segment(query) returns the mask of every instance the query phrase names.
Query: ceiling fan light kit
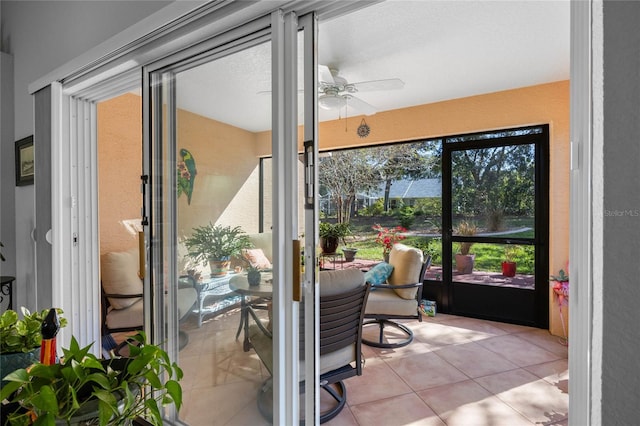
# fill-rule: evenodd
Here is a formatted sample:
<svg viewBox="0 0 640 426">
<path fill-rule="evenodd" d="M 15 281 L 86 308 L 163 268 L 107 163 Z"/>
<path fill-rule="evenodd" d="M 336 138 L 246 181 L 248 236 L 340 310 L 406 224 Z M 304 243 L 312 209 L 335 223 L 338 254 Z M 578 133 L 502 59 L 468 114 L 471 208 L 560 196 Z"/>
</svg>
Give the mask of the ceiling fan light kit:
<svg viewBox="0 0 640 426">
<path fill-rule="evenodd" d="M 354 94 L 360 92 L 386 90 L 397 90 L 404 87 L 404 82 L 397 78 L 350 83 L 345 78 L 338 75 L 339 73 L 337 69 L 330 68 L 325 65 L 319 65 L 319 94 L 318 101 L 320 107 L 326 110 L 338 110 L 346 106 L 348 106 L 361 113 L 367 115 L 371 115 L 377 113 L 377 108 L 354 95 Z"/>
<path fill-rule="evenodd" d="M 336 94 L 324 94 L 318 97 L 318 102 L 320 107 L 326 110 L 330 110 L 339 109 L 345 106 L 347 102 L 346 98 Z"/>
</svg>

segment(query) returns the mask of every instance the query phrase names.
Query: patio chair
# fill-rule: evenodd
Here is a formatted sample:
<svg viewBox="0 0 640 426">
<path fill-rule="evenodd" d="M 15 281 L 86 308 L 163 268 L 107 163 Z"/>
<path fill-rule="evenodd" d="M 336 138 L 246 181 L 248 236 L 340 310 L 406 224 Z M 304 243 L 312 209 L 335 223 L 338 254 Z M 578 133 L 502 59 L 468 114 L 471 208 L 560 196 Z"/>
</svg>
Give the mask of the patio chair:
<svg viewBox="0 0 640 426">
<path fill-rule="evenodd" d="M 143 284 L 138 275 L 138 252 L 136 248 L 125 252 L 113 252 L 103 255 L 101 263 L 102 313 L 102 334 L 106 335 L 116 332 L 142 330 L 144 320 L 143 303 Z M 195 280 L 188 276 L 180 276 L 178 283 L 178 318 L 180 322 L 184 321 L 194 308 L 198 297 Z M 180 349 L 184 348 L 188 342 L 188 334 L 180 329 L 179 338 L 179 345 Z"/>
<path fill-rule="evenodd" d="M 403 319 L 417 319 L 422 322 L 422 318 L 419 308 L 419 301 L 422 295 L 422 289 L 424 273 L 430 262 L 430 256 L 425 260 L 422 250 L 401 244 L 395 244 L 390 253 L 388 265 L 380 264 L 387 267 L 387 271 L 391 272 L 385 282 L 371 282 L 372 276 L 367 275 L 372 290 L 366 305 L 364 326 L 375 324 L 379 327 L 378 340 L 363 339 L 363 343 L 370 346 L 384 348 L 396 348 L 405 346 L 413 341 L 413 333 L 407 326 L 392 320 Z M 399 331 L 404 338 L 396 342 L 391 342 L 392 339 L 385 335 L 385 327 L 390 327 Z"/>
<path fill-rule="evenodd" d="M 319 271 L 320 303 L 320 340 L 320 378 L 321 388 L 331 396 L 336 403 L 320 414 L 320 424 L 328 421 L 338 415 L 345 405 L 347 396 L 343 380 L 361 374 L 364 361 L 361 352 L 361 339 L 363 316 L 370 286 L 364 282 L 364 273 L 356 269 L 328 271 Z M 249 308 L 250 315 L 256 323 L 249 328 L 249 339 L 254 349 L 271 375 L 273 375 L 272 335 L 266 320 L 259 319 L 255 312 Z M 258 396 L 258 408 L 265 419 L 272 421 L 272 376 L 261 386 Z M 299 346 L 303 348 L 303 335 Z M 304 366 L 300 365 L 301 371 L 304 372 Z M 301 308 L 301 321 L 304 315 Z"/>
</svg>

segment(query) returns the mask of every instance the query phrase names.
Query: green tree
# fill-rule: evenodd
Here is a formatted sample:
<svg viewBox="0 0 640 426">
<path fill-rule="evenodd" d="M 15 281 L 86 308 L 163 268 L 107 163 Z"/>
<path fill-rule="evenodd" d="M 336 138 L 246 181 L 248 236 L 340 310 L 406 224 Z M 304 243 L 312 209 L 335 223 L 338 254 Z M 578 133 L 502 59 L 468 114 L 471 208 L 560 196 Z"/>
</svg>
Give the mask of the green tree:
<svg viewBox="0 0 640 426">
<path fill-rule="evenodd" d="M 329 155 L 321 158 L 318 172 L 321 192 L 325 192 L 336 206 L 337 212 L 336 217 L 338 223 L 349 223 L 352 209 L 358 192 L 367 192 L 376 187 L 379 181 L 379 177 L 368 161 L 366 149 L 353 149 L 349 150 L 332 151 Z"/>
<path fill-rule="evenodd" d="M 454 211 L 459 214 L 468 215 L 474 215 L 486 214 L 491 211 L 500 210 L 506 214 L 519 215 L 532 215 L 534 203 L 534 145 L 515 145 L 457 151 L 452 154 L 452 195 Z"/>
<path fill-rule="evenodd" d="M 369 149 L 370 161 L 375 168 L 385 186 L 384 195 L 384 205 L 385 211 L 389 211 L 389 195 L 393 181 L 405 179 L 417 179 L 433 177 L 439 173 L 440 156 L 434 155 L 434 146 L 432 142 L 426 142 L 407 143 L 388 145 L 371 148 Z"/>
</svg>

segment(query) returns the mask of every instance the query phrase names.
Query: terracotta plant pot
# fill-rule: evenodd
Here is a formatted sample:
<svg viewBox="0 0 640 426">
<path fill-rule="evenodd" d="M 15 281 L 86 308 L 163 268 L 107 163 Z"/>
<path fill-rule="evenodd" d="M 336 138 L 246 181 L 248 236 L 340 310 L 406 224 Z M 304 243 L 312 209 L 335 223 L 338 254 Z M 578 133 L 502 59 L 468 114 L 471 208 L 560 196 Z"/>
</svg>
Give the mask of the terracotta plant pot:
<svg viewBox="0 0 640 426">
<path fill-rule="evenodd" d="M 229 260 L 211 260 L 209 261 L 211 272 L 211 276 L 216 277 L 225 276 L 229 270 L 230 262 Z"/>
<path fill-rule="evenodd" d="M 456 270 L 461 273 L 468 274 L 472 273 L 474 265 L 475 259 L 475 254 L 471 254 L 465 255 L 458 253 L 455 258 L 456 260 Z"/>
<path fill-rule="evenodd" d="M 506 261 L 502 262 L 502 275 L 506 277 L 514 277 L 516 273 L 516 266 L 517 266 L 516 262 L 513 262 Z"/>
</svg>

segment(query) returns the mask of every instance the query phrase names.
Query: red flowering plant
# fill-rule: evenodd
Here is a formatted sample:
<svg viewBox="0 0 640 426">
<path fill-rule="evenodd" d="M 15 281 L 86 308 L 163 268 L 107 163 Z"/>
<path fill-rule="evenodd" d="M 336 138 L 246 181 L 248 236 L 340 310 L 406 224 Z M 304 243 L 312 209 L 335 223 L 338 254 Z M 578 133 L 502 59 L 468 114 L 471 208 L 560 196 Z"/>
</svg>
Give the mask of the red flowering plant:
<svg viewBox="0 0 640 426">
<path fill-rule="evenodd" d="M 564 272 L 566 270 L 560 269 L 557 275 L 550 275 L 550 282 L 552 282 L 552 288 L 557 299 L 560 318 L 561 320 L 564 338 L 560 343 L 568 344 L 566 329 L 564 318 L 562 311 L 562 307 L 568 305 L 569 293 L 569 276 Z M 567 267 L 568 270 L 568 264 Z"/>
<path fill-rule="evenodd" d="M 562 268 L 560 269 L 558 275 L 550 275 L 550 281 L 553 282 L 552 288 L 557 297 L 559 306 L 565 305 L 568 303 L 569 291 L 569 277 Z"/>
<path fill-rule="evenodd" d="M 392 228 L 387 228 L 383 227 L 379 224 L 375 224 L 372 228 L 378 232 L 375 242 L 383 246 L 383 254 L 389 254 L 392 248 L 395 243 L 402 240 L 407 237 L 401 234 L 402 233 L 407 232 L 407 229 L 401 226 L 397 226 Z"/>
</svg>

